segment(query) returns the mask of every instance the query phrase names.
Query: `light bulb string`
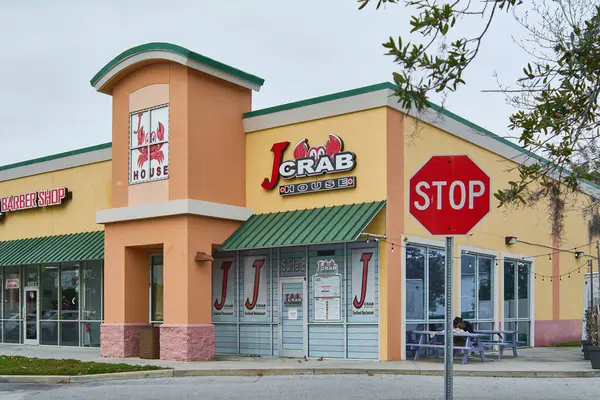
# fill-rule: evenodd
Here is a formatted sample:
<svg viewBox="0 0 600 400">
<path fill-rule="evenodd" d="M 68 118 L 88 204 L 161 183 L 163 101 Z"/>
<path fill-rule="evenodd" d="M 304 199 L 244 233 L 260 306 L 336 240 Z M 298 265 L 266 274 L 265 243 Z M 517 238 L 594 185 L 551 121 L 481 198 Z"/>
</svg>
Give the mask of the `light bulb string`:
<svg viewBox="0 0 600 400">
<path fill-rule="evenodd" d="M 557 275 L 549 275 L 533 272 L 534 278 L 541 277 L 543 282 L 548 277 L 552 282 L 555 277 L 562 281 L 562 277 L 568 277 L 570 280 L 570 275 L 576 272 L 581 273 L 581 269 L 587 267 L 588 261 L 585 261 L 577 267 L 567 272 Z M 391 241 L 387 238 L 382 238 L 380 239 L 367 239 L 367 241 L 382 241 L 391 245 L 391 251 L 394 252 L 395 248 L 405 249 L 409 246 Z M 522 256 L 520 260 L 529 261 L 526 259 L 533 259 L 550 255 L 553 253 L 540 254 L 529 256 Z M 520 261 L 516 258 L 505 258 L 495 258 L 496 266 L 497 268 L 499 262 L 510 261 Z M 462 259 L 462 255 L 460 256 L 454 256 L 453 259 L 460 260 Z M 578 246 L 568 250 L 576 249 L 584 246 Z M 566 249 L 556 251 L 555 253 L 566 251 Z M 585 254 L 583 257 L 592 257 L 592 256 Z M 473 252 L 474 255 L 479 253 Z M 415 246 L 419 246 L 417 243 Z"/>
</svg>

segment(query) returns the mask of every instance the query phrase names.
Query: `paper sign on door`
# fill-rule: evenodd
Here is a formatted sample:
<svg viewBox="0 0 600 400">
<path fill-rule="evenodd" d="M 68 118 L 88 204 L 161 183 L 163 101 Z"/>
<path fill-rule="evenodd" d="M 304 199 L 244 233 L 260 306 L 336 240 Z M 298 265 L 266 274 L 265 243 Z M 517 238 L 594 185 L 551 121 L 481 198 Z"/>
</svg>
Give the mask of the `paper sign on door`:
<svg viewBox="0 0 600 400">
<path fill-rule="evenodd" d="M 296 320 L 298 319 L 298 315 L 297 310 L 296 308 L 289 308 L 288 311 L 288 320 Z"/>
</svg>

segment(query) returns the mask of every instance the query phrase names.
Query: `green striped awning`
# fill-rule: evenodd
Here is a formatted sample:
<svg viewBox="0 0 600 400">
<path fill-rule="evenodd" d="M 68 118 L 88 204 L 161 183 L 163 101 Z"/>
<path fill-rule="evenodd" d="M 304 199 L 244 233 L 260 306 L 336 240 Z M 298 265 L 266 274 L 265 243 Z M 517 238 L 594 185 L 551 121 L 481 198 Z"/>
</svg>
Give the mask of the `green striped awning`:
<svg viewBox="0 0 600 400">
<path fill-rule="evenodd" d="M 0 266 L 8 266 L 60 262 L 77 261 L 96 260 L 104 258 L 104 231 L 89 232 L 15 240 L 0 242 Z"/>
<path fill-rule="evenodd" d="M 348 242 L 356 240 L 366 227 L 383 207 L 386 201 L 364 203 L 284 212 L 253 215 L 230 237 L 220 246 L 219 251 L 242 250 L 285 246 Z"/>
</svg>

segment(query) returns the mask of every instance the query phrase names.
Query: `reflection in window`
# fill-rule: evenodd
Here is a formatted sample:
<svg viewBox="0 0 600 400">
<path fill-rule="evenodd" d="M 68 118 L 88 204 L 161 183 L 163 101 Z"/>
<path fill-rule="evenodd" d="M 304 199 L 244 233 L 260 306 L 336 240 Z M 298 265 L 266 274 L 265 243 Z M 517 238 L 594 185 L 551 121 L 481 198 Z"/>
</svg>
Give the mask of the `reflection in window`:
<svg viewBox="0 0 600 400">
<path fill-rule="evenodd" d="M 19 297 L 20 293 L 20 267 L 5 267 L 4 272 L 4 283 L 3 287 L 4 295 L 4 319 L 19 319 L 20 317 Z"/>
<path fill-rule="evenodd" d="M 493 288 L 493 273 L 492 267 L 494 260 L 493 258 L 472 254 L 463 253 L 461 256 L 461 316 L 465 319 L 469 320 L 473 323 L 482 320 L 492 320 L 494 315 Z"/>
<path fill-rule="evenodd" d="M 520 345 L 529 345 L 529 339 L 531 327 L 530 314 L 530 272 L 531 264 L 526 261 L 506 261 L 504 264 L 504 279 L 505 329 L 510 330 L 517 330 L 517 340 Z"/>
<path fill-rule="evenodd" d="M 515 267 L 516 263 L 509 261 L 505 261 L 504 264 L 504 318 L 516 318 L 515 288 Z"/>
<path fill-rule="evenodd" d="M 445 306 L 444 301 L 444 287 L 445 273 L 444 266 L 445 254 L 443 250 L 422 246 L 408 245 L 406 248 L 406 272 L 407 320 L 414 321 L 425 321 L 431 319 L 443 319 Z"/>
<path fill-rule="evenodd" d="M 461 315 L 463 319 L 472 320 L 476 318 L 476 273 L 475 275 L 476 267 L 476 256 L 463 254 L 461 256 Z"/>
<path fill-rule="evenodd" d="M 406 283 L 407 287 L 406 310 L 408 320 L 421 320 L 425 319 L 425 249 L 420 247 L 408 246 L 406 250 Z"/>
<path fill-rule="evenodd" d="M 444 251 L 435 249 L 429 249 L 428 255 L 429 267 L 429 286 L 428 290 L 429 296 L 429 319 L 443 319 L 445 315 L 445 276 L 444 263 L 445 255 Z"/>
<path fill-rule="evenodd" d="M 79 269 L 79 263 L 67 263 L 61 264 L 60 275 L 61 290 L 60 309 L 61 320 L 75 320 L 79 319 Z"/>
<path fill-rule="evenodd" d="M 159 322 L 157 323 L 163 322 L 164 318 L 163 303 L 164 288 L 163 277 L 163 256 L 161 255 L 151 256 L 151 323 Z"/>
<path fill-rule="evenodd" d="M 83 273 L 81 299 L 82 305 L 82 320 L 101 320 L 102 318 L 101 312 L 102 308 L 102 262 L 98 260 L 96 261 L 86 261 L 83 267 Z"/>
<path fill-rule="evenodd" d="M 41 320 L 58 320 L 58 265 L 49 264 L 41 267 L 41 291 L 40 295 L 41 309 Z"/>
</svg>

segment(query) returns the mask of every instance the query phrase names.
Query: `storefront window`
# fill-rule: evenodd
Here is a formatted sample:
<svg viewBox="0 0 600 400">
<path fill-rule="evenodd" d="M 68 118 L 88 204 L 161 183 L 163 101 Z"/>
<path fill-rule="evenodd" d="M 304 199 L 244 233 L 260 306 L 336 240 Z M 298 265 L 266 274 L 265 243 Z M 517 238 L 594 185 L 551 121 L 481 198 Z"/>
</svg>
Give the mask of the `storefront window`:
<svg viewBox="0 0 600 400">
<path fill-rule="evenodd" d="M 40 299 L 41 312 L 40 333 L 40 344 L 55 345 L 58 343 L 58 291 L 59 274 L 57 264 L 49 264 L 41 267 L 41 291 L 39 295 Z"/>
<path fill-rule="evenodd" d="M 79 324 L 76 322 L 79 318 L 79 290 L 80 286 L 79 263 L 66 263 L 61 265 L 60 272 L 61 291 L 60 294 L 60 316 L 61 320 L 60 331 L 60 345 L 79 346 Z"/>
<path fill-rule="evenodd" d="M 408 246 L 406 250 L 406 262 L 407 268 L 406 273 L 407 289 L 406 310 L 408 320 L 425 320 L 425 306 L 426 302 L 425 297 L 425 249 L 420 247 L 412 246 Z"/>
<path fill-rule="evenodd" d="M 98 260 L 85 262 L 83 267 L 82 292 L 82 320 L 102 320 L 101 309 L 102 311 L 102 262 Z"/>
<path fill-rule="evenodd" d="M 443 328 L 443 322 L 445 306 L 445 253 L 443 249 L 409 244 L 406 248 L 406 303 L 407 323 L 406 327 L 407 343 L 415 339 L 414 330 L 435 330 Z M 412 350 L 407 349 L 407 354 L 411 354 Z"/>
<path fill-rule="evenodd" d="M 4 294 L 3 299 L 4 334 L 3 341 L 6 343 L 19 343 L 20 341 L 21 320 L 20 309 L 20 287 L 21 289 L 20 271 L 21 267 L 16 266 L 4 268 L 3 285 L 3 290 Z"/>
<path fill-rule="evenodd" d="M 445 258 L 445 254 L 443 250 L 433 249 L 429 249 L 428 253 L 429 269 L 428 267 L 429 277 L 429 286 L 428 290 L 429 296 L 429 319 L 443 319 L 445 314 L 445 266 L 444 262 Z"/>
<path fill-rule="evenodd" d="M 530 299 L 529 292 L 531 275 L 530 274 L 531 264 L 523 261 L 513 261 L 507 260 L 504 264 L 504 328 L 508 330 L 514 330 L 518 331 L 517 337 L 518 343 L 525 346 L 529 345 L 531 325 L 530 316 Z"/>
<path fill-rule="evenodd" d="M 164 269 L 163 262 L 163 255 L 156 255 L 151 257 L 151 323 L 160 323 L 164 321 L 163 301 L 164 297 L 163 270 Z"/>
<path fill-rule="evenodd" d="M 493 319 L 493 312 L 494 308 L 493 299 L 493 285 L 492 270 L 493 258 L 483 256 L 475 254 L 469 254 L 463 253 L 461 256 L 461 317 L 476 324 L 476 329 L 480 328 L 479 321 L 491 322 Z"/>
</svg>

